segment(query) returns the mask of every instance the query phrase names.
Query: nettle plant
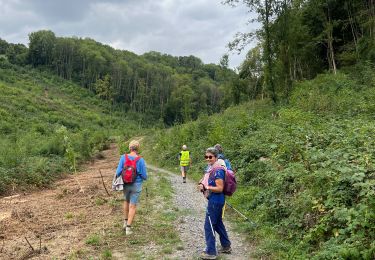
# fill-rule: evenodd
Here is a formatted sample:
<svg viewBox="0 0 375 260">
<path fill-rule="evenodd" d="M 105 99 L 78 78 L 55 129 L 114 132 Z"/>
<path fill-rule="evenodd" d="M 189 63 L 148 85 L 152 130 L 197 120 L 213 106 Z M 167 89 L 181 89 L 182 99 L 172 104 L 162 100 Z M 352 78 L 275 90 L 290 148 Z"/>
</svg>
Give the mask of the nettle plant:
<svg viewBox="0 0 375 260">
<path fill-rule="evenodd" d="M 72 144 L 71 139 L 69 136 L 67 129 L 65 126 L 60 126 L 56 131 L 57 135 L 59 135 L 61 139 L 62 138 L 65 151 L 65 157 L 69 163 L 72 171 L 76 172 L 76 158 L 77 156 Z"/>
</svg>

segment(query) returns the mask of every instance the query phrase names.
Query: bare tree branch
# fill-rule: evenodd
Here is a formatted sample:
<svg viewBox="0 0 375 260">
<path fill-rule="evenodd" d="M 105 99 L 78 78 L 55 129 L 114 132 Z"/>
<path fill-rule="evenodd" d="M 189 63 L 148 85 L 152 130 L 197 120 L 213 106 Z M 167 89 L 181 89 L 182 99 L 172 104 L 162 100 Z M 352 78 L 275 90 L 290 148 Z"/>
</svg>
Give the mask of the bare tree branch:
<svg viewBox="0 0 375 260">
<path fill-rule="evenodd" d="M 106 187 L 104 181 L 101 171 L 101 169 L 99 169 L 99 171 L 101 178 L 103 186 L 108 196 L 111 196 Z"/>
</svg>

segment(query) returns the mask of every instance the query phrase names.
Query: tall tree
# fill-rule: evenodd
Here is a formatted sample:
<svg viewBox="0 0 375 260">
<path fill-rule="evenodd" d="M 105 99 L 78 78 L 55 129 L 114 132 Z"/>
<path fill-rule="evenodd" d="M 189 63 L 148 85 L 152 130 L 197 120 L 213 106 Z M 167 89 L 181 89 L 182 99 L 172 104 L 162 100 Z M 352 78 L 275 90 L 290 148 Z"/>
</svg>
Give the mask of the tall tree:
<svg viewBox="0 0 375 260">
<path fill-rule="evenodd" d="M 271 44 L 271 30 L 272 20 L 274 17 L 275 10 L 279 8 L 281 2 L 274 0 L 242 0 L 241 2 L 247 6 L 250 9 L 248 10 L 257 12 L 258 16 L 257 21 L 262 24 L 262 29 L 258 33 L 261 37 L 264 45 L 263 56 L 265 62 L 264 75 L 265 86 L 266 85 L 270 93 L 271 98 L 275 104 L 278 100 L 274 81 L 274 76 L 273 72 L 274 68 L 273 57 L 274 51 Z M 247 43 L 254 35 L 252 32 L 247 34 L 240 34 L 238 38 L 230 46 L 233 50 L 243 43 Z M 231 5 L 237 5 L 241 0 L 225 0 L 224 3 Z M 238 48 L 241 50 L 243 47 Z"/>
<path fill-rule="evenodd" d="M 29 35 L 29 60 L 33 66 L 44 65 L 51 65 L 53 55 L 53 51 L 56 40 L 55 34 L 51 31 L 47 30 L 42 30 L 40 31 L 34 32 Z"/>
</svg>

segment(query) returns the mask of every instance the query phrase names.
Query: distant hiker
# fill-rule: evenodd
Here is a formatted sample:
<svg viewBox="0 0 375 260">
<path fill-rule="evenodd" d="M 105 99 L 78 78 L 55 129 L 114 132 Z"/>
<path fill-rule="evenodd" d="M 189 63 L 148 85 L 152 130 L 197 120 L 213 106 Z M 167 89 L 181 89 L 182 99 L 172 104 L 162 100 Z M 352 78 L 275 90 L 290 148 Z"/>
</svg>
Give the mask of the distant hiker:
<svg viewBox="0 0 375 260">
<path fill-rule="evenodd" d="M 143 181 L 147 179 L 147 174 L 146 165 L 144 159 L 138 155 L 140 145 L 138 141 L 132 140 L 129 145 L 129 154 L 125 154 L 121 156 L 116 172 L 116 176 L 118 177 L 122 175 L 124 183 L 123 189 L 124 195 L 124 222 L 123 227 L 127 235 L 132 234 L 131 226 L 136 212 L 136 208 L 140 194 L 142 190 L 142 185 Z"/>
<path fill-rule="evenodd" d="M 207 191 L 208 193 L 207 197 L 208 201 L 204 227 L 205 233 L 206 247 L 205 251 L 201 254 L 201 259 L 216 259 L 217 255 L 216 246 L 216 241 L 215 232 L 219 234 L 219 236 L 221 247 L 218 251 L 220 253 L 231 253 L 231 243 L 230 241 L 222 219 L 222 212 L 225 201 L 225 196 L 223 192 L 225 173 L 225 168 L 217 162 L 219 151 L 213 147 L 211 147 L 206 150 L 205 159 L 208 164 L 205 174 L 209 174 L 209 176 L 207 185 L 201 184 L 198 185 L 198 190 L 202 192 Z"/>
<path fill-rule="evenodd" d="M 218 149 L 218 159 L 223 160 L 224 160 L 226 168 L 229 170 L 233 170 L 230 162 L 229 159 L 226 158 L 223 152 L 223 149 L 221 145 L 220 144 L 216 144 L 214 147 L 217 151 Z"/>
<path fill-rule="evenodd" d="M 190 167 L 192 162 L 191 159 L 191 155 L 189 150 L 187 150 L 187 146 L 185 145 L 182 146 L 182 150 L 179 154 L 178 158 L 180 162 L 180 166 L 181 174 L 183 179 L 183 183 L 186 183 L 186 175 L 189 169 L 189 165 Z"/>
</svg>

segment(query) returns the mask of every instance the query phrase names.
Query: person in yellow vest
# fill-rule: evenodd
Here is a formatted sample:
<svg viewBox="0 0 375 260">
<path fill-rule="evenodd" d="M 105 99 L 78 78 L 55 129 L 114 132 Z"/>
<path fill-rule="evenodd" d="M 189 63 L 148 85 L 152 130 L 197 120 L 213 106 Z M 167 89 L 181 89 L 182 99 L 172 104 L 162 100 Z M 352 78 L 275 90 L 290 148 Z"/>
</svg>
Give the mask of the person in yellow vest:
<svg viewBox="0 0 375 260">
<path fill-rule="evenodd" d="M 185 145 L 182 146 L 182 150 L 179 154 L 179 158 L 180 164 L 181 174 L 183 178 L 183 183 L 186 183 L 186 175 L 189 168 L 189 165 L 190 167 L 192 162 L 191 160 L 191 156 L 190 151 L 187 150 L 187 146 Z"/>
</svg>

